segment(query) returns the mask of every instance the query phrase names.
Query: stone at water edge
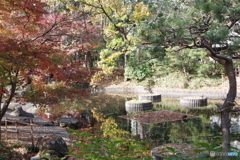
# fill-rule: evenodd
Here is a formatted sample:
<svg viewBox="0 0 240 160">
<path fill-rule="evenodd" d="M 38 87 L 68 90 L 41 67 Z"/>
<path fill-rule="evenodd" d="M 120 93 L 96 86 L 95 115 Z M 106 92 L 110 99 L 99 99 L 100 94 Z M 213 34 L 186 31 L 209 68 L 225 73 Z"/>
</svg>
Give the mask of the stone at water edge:
<svg viewBox="0 0 240 160">
<path fill-rule="evenodd" d="M 30 120 L 34 118 L 30 117 L 20 117 L 18 121 L 18 122 L 23 123 L 30 123 Z"/>
<path fill-rule="evenodd" d="M 58 118 L 56 121 L 57 125 L 59 125 L 61 127 L 68 127 L 73 129 L 77 129 L 82 127 L 83 124 L 76 119 L 74 118 L 67 118 L 63 117 L 65 118 Z"/>
<path fill-rule="evenodd" d="M 18 108 L 14 108 L 16 109 L 10 113 L 10 115 L 15 116 L 31 117 L 33 118 L 35 116 L 31 113 L 29 113 L 23 110 L 22 107 L 16 107 Z"/>
<path fill-rule="evenodd" d="M 23 110 L 29 113 L 35 114 L 38 109 L 39 109 L 39 105 L 35 105 L 31 103 L 25 102 L 16 102 L 18 103 L 11 102 L 8 107 L 8 111 L 10 111 L 10 112 L 14 110 L 16 110 L 16 108 L 21 107 L 22 107 Z M 3 103 L 0 105 L 3 106 Z"/>
<path fill-rule="evenodd" d="M 34 156 L 33 158 L 32 156 L 30 160 L 41 160 L 40 156 Z"/>
<path fill-rule="evenodd" d="M 47 121 L 41 118 L 36 117 L 34 118 L 33 119 L 33 123 L 36 124 L 46 126 L 54 126 L 54 122 L 52 121 Z"/>
<path fill-rule="evenodd" d="M 60 159 L 61 158 L 65 157 L 69 151 L 66 143 L 61 136 L 55 134 L 51 135 L 45 136 L 38 138 L 36 146 L 39 150 L 38 154 L 36 154 L 41 156 L 39 157 L 45 157 L 46 155 L 52 157 Z"/>
<path fill-rule="evenodd" d="M 32 123 L 34 124 L 46 126 L 54 126 L 54 122 L 50 121 L 47 121 L 37 117 L 32 118 L 30 117 L 20 117 L 18 121 L 16 122 L 25 123 L 30 123 L 31 118 L 32 119 Z"/>
<path fill-rule="evenodd" d="M 82 113 L 82 115 L 80 115 L 80 118 L 86 121 L 86 124 L 88 124 L 88 126 L 93 126 L 94 124 L 94 119 L 91 114 L 87 113 Z"/>
</svg>

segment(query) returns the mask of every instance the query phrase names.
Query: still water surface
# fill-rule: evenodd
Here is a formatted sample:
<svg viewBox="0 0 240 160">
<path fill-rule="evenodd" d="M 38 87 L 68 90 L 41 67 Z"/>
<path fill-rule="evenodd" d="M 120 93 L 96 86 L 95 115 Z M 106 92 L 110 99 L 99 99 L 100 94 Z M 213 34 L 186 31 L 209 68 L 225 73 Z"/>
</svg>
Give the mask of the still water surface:
<svg viewBox="0 0 240 160">
<path fill-rule="evenodd" d="M 159 111 L 164 110 L 193 115 L 197 116 L 197 118 L 190 119 L 184 120 L 180 120 L 172 122 L 166 122 L 154 124 L 147 124 L 141 123 L 135 120 L 124 119 L 118 117 L 120 116 L 128 114 L 125 110 L 125 102 L 132 99 L 137 99 L 137 95 L 115 94 L 103 94 L 99 95 L 94 95 L 97 102 L 93 101 L 92 105 L 97 108 L 102 112 L 107 115 L 116 117 L 121 127 L 126 130 L 130 131 L 131 135 L 137 140 L 142 140 L 150 142 L 152 148 L 166 143 L 195 143 L 202 142 L 210 144 L 218 140 L 215 136 L 221 136 L 220 120 L 219 115 L 214 113 L 215 107 L 214 103 L 222 103 L 222 101 L 208 100 L 208 107 L 192 108 L 185 108 L 180 106 L 179 99 L 162 98 L 162 102 L 155 103 L 152 111 Z M 231 121 L 232 125 L 231 130 L 232 136 L 239 138 L 231 143 L 236 147 L 240 147 L 239 139 L 240 131 L 240 119 L 238 114 L 233 114 Z"/>
</svg>

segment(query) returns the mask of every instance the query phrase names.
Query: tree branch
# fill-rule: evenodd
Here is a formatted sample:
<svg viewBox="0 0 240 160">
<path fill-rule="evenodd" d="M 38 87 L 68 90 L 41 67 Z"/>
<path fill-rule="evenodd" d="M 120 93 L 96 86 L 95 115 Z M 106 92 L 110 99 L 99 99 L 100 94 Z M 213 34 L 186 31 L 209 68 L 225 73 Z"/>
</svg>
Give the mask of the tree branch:
<svg viewBox="0 0 240 160">
<path fill-rule="evenodd" d="M 231 112 L 239 112 L 240 110 L 240 109 L 233 109 L 235 110 L 231 110 Z"/>
</svg>

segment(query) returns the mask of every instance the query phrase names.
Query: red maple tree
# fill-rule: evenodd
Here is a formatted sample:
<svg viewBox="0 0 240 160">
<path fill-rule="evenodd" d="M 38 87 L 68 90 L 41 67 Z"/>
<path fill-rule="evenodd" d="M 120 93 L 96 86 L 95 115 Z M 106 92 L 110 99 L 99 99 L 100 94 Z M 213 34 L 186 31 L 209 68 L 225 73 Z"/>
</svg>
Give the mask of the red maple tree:
<svg viewBox="0 0 240 160">
<path fill-rule="evenodd" d="M 98 46 L 97 41 L 93 40 L 92 36 L 96 33 L 97 28 L 85 25 L 80 21 L 81 19 L 72 18 L 70 19 L 61 15 L 56 15 L 47 13 L 47 4 L 39 0 L 0 0 L 0 79 L 0 101 L 5 101 L 0 112 L 0 121 L 6 112 L 9 105 L 15 94 L 17 86 L 21 83 L 21 79 L 24 79 L 28 77 L 33 77 L 37 80 L 35 82 L 43 81 L 45 75 L 50 73 L 54 75 L 55 80 L 59 81 L 63 81 L 67 84 L 71 83 L 74 81 L 87 81 L 88 74 L 78 61 L 71 61 L 72 57 L 72 52 L 86 53 Z M 65 43 L 71 41 L 71 44 L 67 45 L 62 45 Z M 37 86 L 41 86 L 42 83 L 37 83 Z M 83 27 L 83 30 L 78 29 Z"/>
</svg>

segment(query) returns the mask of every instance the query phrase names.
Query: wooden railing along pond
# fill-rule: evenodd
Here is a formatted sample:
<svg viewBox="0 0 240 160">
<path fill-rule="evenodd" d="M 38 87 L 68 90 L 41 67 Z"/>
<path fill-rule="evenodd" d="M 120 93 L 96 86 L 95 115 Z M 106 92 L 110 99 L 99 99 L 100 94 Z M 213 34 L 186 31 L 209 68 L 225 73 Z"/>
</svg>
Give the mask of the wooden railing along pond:
<svg viewBox="0 0 240 160">
<path fill-rule="evenodd" d="M 14 120 L 8 119 L 5 116 L 2 120 L 1 130 L 0 137 L 1 140 L 10 142 L 11 143 L 20 142 L 22 141 L 33 146 L 34 146 L 34 141 L 36 137 L 33 136 L 39 133 L 34 133 L 34 127 L 39 126 L 37 127 L 42 127 L 42 129 L 46 128 L 42 125 L 34 124 L 32 120 L 33 119 L 30 119 L 30 123 L 25 123 Z"/>
</svg>

